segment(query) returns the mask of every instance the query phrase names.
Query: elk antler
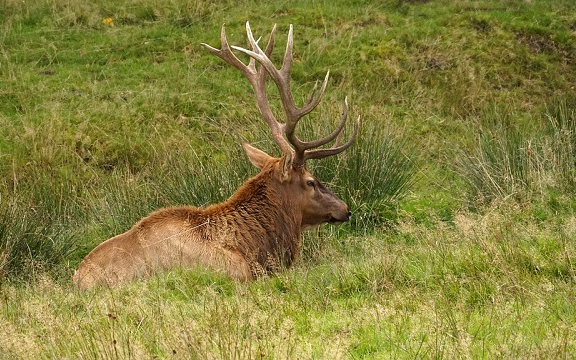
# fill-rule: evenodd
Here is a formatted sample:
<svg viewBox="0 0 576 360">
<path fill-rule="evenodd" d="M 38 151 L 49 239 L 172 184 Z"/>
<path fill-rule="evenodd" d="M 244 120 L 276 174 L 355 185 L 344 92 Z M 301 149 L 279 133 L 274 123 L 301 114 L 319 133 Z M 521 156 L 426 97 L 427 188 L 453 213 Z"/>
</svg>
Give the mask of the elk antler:
<svg viewBox="0 0 576 360">
<path fill-rule="evenodd" d="M 301 118 L 312 111 L 319 103 L 328 83 L 329 75 L 328 71 L 318 92 L 316 83 L 307 102 L 301 108 L 296 105 L 290 90 L 290 74 L 292 62 L 293 28 L 290 24 L 286 49 L 281 68 L 277 69 L 269 58 L 273 50 L 276 28 L 275 24 L 272 30 L 265 51 L 261 49 L 254 38 L 248 22 L 246 22 L 247 37 L 253 50 L 249 50 L 236 46 L 229 46 L 223 24 L 221 32 L 221 50 L 202 43 L 201 45 L 239 70 L 247 77 L 251 84 L 255 93 L 258 106 L 264 119 L 269 126 L 275 141 L 285 154 L 294 153 L 293 162 L 294 167 L 302 167 L 307 159 L 317 159 L 341 153 L 353 143 L 358 133 L 360 118 L 358 116 L 353 135 L 346 143 L 339 145 L 340 136 L 346 122 L 348 113 L 348 105 L 347 98 L 345 98 L 342 119 L 338 127 L 330 134 L 322 138 L 308 142 L 302 141 L 295 134 L 295 126 Z M 265 85 L 267 74 L 271 77 L 277 86 L 284 111 L 286 115 L 285 124 L 277 121 L 271 109 L 266 93 Z M 242 52 L 251 58 L 247 66 L 232 52 L 232 49 Z M 328 143 L 336 139 L 334 146 L 329 148 L 315 149 Z M 261 65 L 257 69 L 256 61 Z"/>
</svg>

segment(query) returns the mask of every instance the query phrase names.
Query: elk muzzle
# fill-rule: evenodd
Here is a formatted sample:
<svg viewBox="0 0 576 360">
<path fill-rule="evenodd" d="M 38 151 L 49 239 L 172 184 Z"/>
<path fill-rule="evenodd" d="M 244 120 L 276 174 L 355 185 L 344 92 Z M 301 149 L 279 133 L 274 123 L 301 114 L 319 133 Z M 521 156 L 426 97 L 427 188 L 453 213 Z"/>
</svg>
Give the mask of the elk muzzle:
<svg viewBox="0 0 576 360">
<path fill-rule="evenodd" d="M 329 219 L 328 223 L 333 224 L 340 224 L 349 221 L 352 215 L 352 211 L 348 210 L 343 213 L 336 216 L 331 216 L 330 221 Z"/>
</svg>

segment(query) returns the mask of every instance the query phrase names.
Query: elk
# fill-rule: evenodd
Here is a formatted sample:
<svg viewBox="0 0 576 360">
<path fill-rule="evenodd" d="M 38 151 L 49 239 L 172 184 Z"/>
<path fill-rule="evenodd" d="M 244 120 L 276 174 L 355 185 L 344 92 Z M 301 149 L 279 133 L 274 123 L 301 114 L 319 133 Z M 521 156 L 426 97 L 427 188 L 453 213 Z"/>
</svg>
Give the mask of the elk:
<svg viewBox="0 0 576 360">
<path fill-rule="evenodd" d="M 317 82 L 303 107 L 296 106 L 290 87 L 290 75 L 292 62 L 293 28 L 290 24 L 286 49 L 281 67 L 277 69 L 270 59 L 274 46 L 276 25 L 272 30 L 264 52 L 258 44 L 247 21 L 246 30 L 251 50 L 228 44 L 224 24 L 221 31 L 221 50 L 205 44 L 201 45 L 243 73 L 252 86 L 258 107 L 283 155 L 277 159 L 247 143 L 243 147 L 251 163 L 260 169 L 259 173 L 245 182 L 227 201 L 205 207 L 179 206 L 160 209 L 142 219 L 126 232 L 106 240 L 95 248 L 83 259 L 73 277 L 74 282 L 82 291 L 98 285 L 114 286 L 178 267 L 202 266 L 223 272 L 240 281 L 246 281 L 290 267 L 297 258 L 301 247 L 301 232 L 324 223 L 342 223 L 348 221 L 352 214 L 348 206 L 305 169 L 305 162 L 310 159 L 319 159 L 341 153 L 351 145 L 357 136 L 360 122 L 359 116 L 350 139 L 340 145 L 340 139 L 348 117 L 348 102 L 345 98 L 342 118 L 338 127 L 325 137 L 311 141 L 303 141 L 297 137 L 295 129 L 298 121 L 317 106 L 326 88 L 329 77 L 329 71 L 317 93 Z M 278 121 L 271 108 L 266 91 L 266 80 L 269 75 L 277 87 L 285 118 L 283 122 Z M 234 54 L 232 50 L 248 55 L 250 60 L 247 65 Z M 331 147 L 323 146 L 333 142 Z"/>
</svg>

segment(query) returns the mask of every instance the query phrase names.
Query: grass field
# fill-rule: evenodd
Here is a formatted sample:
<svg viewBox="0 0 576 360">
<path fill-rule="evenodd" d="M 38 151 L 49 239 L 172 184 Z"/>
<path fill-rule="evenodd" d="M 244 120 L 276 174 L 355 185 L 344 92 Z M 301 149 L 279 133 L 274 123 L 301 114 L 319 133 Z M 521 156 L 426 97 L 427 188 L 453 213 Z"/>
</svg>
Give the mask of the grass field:
<svg viewBox="0 0 576 360">
<path fill-rule="evenodd" d="M 112 358 L 117 359 L 258 359 L 521 358 L 548 359 L 576 357 L 576 6 L 572 0 L 446 1 L 246 1 L 172 0 L 164 3 L 150 0 L 80 2 L 76 0 L 0 1 L 0 329 L 0 357 L 8 359 Z M 309 168 L 353 208 L 353 221 L 338 227 L 327 225 L 304 235 L 304 251 L 293 268 L 245 285 L 204 269 L 181 269 L 113 290 L 101 288 L 82 293 L 75 289 L 70 278 L 81 259 L 101 241 L 125 231 L 155 208 L 177 204 L 205 205 L 227 199 L 244 180 L 256 173 L 245 157 L 240 144 L 244 139 L 279 156 L 258 113 L 248 82 L 237 71 L 203 49 L 200 42 L 218 46 L 221 25 L 225 23 L 230 43 L 246 46 L 244 23 L 249 20 L 255 35 L 266 38 L 274 23 L 279 24 L 276 62 L 280 58 L 289 24 L 294 24 L 293 91 L 300 102 L 329 68 L 331 77 L 323 102 L 315 113 L 301 123 L 303 138 L 318 137 L 338 122 L 345 95 L 349 97 L 352 117 L 363 117 L 357 144 L 337 157 L 309 163 Z"/>
</svg>

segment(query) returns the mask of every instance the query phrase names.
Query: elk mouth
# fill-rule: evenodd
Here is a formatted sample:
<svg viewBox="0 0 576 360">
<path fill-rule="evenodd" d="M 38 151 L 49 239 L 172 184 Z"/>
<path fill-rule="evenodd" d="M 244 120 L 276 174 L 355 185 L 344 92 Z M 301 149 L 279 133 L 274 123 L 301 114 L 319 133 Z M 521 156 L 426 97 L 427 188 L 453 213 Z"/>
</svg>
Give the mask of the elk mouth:
<svg viewBox="0 0 576 360">
<path fill-rule="evenodd" d="M 345 222 L 349 221 L 352 214 L 349 210 L 348 212 L 343 215 L 343 216 L 339 218 L 333 216 L 332 215 L 328 221 L 328 223 L 336 225 L 341 224 Z"/>
</svg>

